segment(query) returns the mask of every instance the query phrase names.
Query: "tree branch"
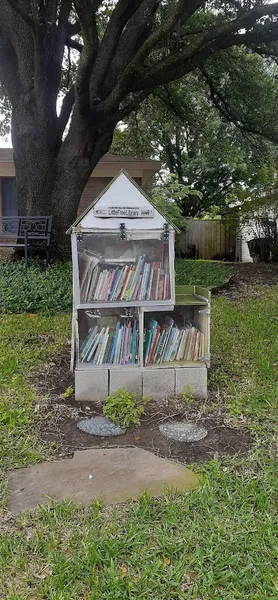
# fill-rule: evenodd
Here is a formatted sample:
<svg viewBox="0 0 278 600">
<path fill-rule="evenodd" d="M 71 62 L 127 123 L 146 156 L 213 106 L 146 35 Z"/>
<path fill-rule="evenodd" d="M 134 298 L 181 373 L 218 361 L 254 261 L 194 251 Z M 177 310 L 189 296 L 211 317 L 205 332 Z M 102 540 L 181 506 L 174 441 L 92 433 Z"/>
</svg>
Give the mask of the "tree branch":
<svg viewBox="0 0 278 600">
<path fill-rule="evenodd" d="M 160 40 L 166 36 L 174 27 L 180 19 L 182 22 L 187 19 L 203 4 L 203 0 L 192 0 L 189 4 L 183 0 L 178 0 L 176 10 L 171 13 L 168 19 L 163 23 L 159 29 L 150 34 L 126 68 L 122 74 L 118 83 L 105 101 L 105 107 L 109 106 L 113 109 L 127 90 L 130 82 L 140 65 L 142 65 L 145 59 L 151 52 Z M 139 86 L 136 91 L 139 91 Z"/>
<path fill-rule="evenodd" d="M 13 47 L 11 43 L 7 38 L 0 28 L 0 54 L 1 58 L 0 63 L 0 79 L 11 102 L 15 102 L 19 97 L 22 91 L 20 80 L 18 76 L 18 63 L 16 54 Z"/>
<path fill-rule="evenodd" d="M 20 16 L 31 29 L 34 33 L 35 28 L 35 24 L 33 20 L 22 8 L 18 0 L 7 0 L 12 9 Z"/>
<path fill-rule="evenodd" d="M 110 18 L 103 37 L 98 54 L 91 77 L 90 88 L 90 95 L 92 107 L 95 103 L 95 98 L 99 96 L 101 88 L 105 80 L 108 71 L 115 54 L 123 30 L 126 25 L 138 8 L 145 0 L 118 0 Z"/>
<path fill-rule="evenodd" d="M 90 78 L 97 54 L 99 43 L 98 33 L 95 15 L 97 8 L 101 3 L 100 1 L 74 0 L 74 5 L 80 21 L 84 44 L 80 50 L 82 50 L 80 57 L 76 76 L 75 91 L 76 91 L 75 98 L 76 107 L 77 107 L 81 114 L 88 116 L 90 113 L 90 105 L 89 88 Z"/>
<path fill-rule="evenodd" d="M 212 79 L 209 74 L 204 67 L 200 69 L 208 85 L 210 92 L 212 102 L 222 115 L 227 121 L 232 123 L 239 129 L 243 132 L 250 133 L 254 135 L 263 137 L 263 138 L 267 139 L 273 143 L 277 144 L 277 138 L 271 129 L 271 131 L 263 131 L 252 125 L 248 123 L 241 118 L 230 108 L 228 103 L 221 91 L 217 89 Z"/>
<path fill-rule="evenodd" d="M 81 29 L 81 25 L 79 20 L 78 20 L 74 23 L 68 23 L 68 36 L 71 37 L 80 33 Z"/>
<path fill-rule="evenodd" d="M 165 83 L 169 83 L 202 65 L 208 57 L 220 50 L 233 46 L 245 45 L 252 48 L 252 45 L 265 41 L 278 41 L 278 22 L 275 22 L 271 28 L 267 25 L 262 26 L 259 30 L 247 32 L 244 34 L 232 34 L 229 32 L 235 28 L 234 23 L 221 26 L 217 31 L 214 27 L 214 33 L 206 34 L 193 49 L 187 47 L 181 52 L 172 53 L 167 59 L 161 60 L 149 68 L 137 72 L 131 87 L 131 91 L 136 91 L 146 88 L 154 88 Z M 275 5 L 278 12 L 278 4 Z M 240 18 L 240 25 L 242 21 Z"/>
<path fill-rule="evenodd" d="M 69 37 L 67 37 L 66 40 L 66 45 L 73 49 L 78 50 L 76 51 L 82 52 L 83 48 L 84 48 L 83 44 L 82 44 L 76 40 L 73 39 Z"/>
<path fill-rule="evenodd" d="M 102 87 L 104 97 L 107 97 L 116 84 L 124 70 L 133 58 L 139 49 L 149 36 L 152 29 L 155 14 L 159 5 L 159 0 L 144 0 L 128 23 L 120 38 L 116 53 L 107 72 L 106 79 Z"/>
</svg>

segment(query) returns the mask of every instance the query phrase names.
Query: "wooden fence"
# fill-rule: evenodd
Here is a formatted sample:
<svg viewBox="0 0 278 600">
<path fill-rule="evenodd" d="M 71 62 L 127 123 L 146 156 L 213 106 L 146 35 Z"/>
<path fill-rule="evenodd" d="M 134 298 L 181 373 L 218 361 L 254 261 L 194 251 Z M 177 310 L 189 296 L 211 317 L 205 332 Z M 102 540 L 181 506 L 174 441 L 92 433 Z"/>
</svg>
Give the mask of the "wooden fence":
<svg viewBox="0 0 278 600">
<path fill-rule="evenodd" d="M 235 229 L 231 224 L 223 222 L 219 220 L 190 220 L 186 226 L 186 230 L 176 237 L 176 253 L 177 257 L 209 260 L 209 259 L 222 260 L 236 260 L 236 234 Z"/>
</svg>

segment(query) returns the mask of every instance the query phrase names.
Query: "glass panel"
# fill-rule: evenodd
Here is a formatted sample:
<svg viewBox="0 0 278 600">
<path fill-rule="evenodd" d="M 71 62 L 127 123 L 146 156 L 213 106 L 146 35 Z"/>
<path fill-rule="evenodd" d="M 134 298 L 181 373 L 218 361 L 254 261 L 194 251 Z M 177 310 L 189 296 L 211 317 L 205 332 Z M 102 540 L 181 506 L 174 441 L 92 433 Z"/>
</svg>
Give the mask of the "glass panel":
<svg viewBox="0 0 278 600">
<path fill-rule="evenodd" d="M 104 309 L 102 310 L 85 310 L 79 311 L 79 362 L 88 363 L 96 366 L 105 365 L 133 365 L 138 364 L 139 326 L 139 317 L 136 310 L 128 309 Z"/>
<path fill-rule="evenodd" d="M 196 361 L 201 359 L 205 354 L 205 336 L 194 321 L 194 306 L 189 307 L 175 307 L 174 311 L 168 312 L 149 312 L 144 314 L 144 366 L 174 362 Z"/>
<path fill-rule="evenodd" d="M 161 300 L 171 300 L 170 274 L 169 269 L 169 241 L 163 241 L 163 233 L 153 232 L 153 239 L 135 239 L 121 240 L 119 233 L 107 233 L 82 234 L 82 240 L 77 242 L 78 252 L 80 289 L 81 303 L 132 301 Z"/>
</svg>

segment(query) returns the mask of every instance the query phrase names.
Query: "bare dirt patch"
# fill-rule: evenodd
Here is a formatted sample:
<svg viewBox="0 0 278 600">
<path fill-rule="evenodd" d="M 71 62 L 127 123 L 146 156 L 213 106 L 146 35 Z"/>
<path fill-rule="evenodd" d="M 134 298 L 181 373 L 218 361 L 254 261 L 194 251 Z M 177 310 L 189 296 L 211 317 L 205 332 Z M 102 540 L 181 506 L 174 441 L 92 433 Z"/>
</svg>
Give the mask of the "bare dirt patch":
<svg viewBox="0 0 278 600">
<path fill-rule="evenodd" d="M 262 295 L 265 291 L 278 283 L 278 264 L 274 263 L 233 263 L 233 273 L 228 283 L 224 285 L 221 289 L 217 290 L 215 294 L 224 296 L 233 300 L 241 300 L 246 298 L 253 299 Z"/>
<path fill-rule="evenodd" d="M 81 419 L 101 414 L 100 408 L 91 403 L 83 403 L 77 402 L 73 399 L 69 399 L 51 404 L 52 412 L 43 426 L 41 434 L 43 441 L 53 442 L 57 444 L 59 456 L 67 456 L 72 455 L 74 451 L 89 448 L 103 448 L 136 446 L 152 452 L 159 456 L 174 459 L 183 463 L 202 462 L 206 460 L 248 451 L 252 444 L 252 439 L 248 431 L 244 429 L 233 428 L 225 424 L 224 419 L 204 414 L 197 416 L 198 412 L 195 406 L 186 411 L 180 409 L 181 403 L 177 400 L 170 400 L 168 409 L 165 405 L 162 409 L 154 405 L 149 406 L 147 413 L 142 420 L 141 427 L 137 429 L 130 427 L 124 435 L 108 438 L 100 438 L 81 431 L 77 426 L 77 422 Z M 169 419 L 174 420 L 180 420 L 193 421 L 206 428 L 209 434 L 203 439 L 197 442 L 175 442 L 166 438 L 159 430 L 159 425 Z"/>
</svg>

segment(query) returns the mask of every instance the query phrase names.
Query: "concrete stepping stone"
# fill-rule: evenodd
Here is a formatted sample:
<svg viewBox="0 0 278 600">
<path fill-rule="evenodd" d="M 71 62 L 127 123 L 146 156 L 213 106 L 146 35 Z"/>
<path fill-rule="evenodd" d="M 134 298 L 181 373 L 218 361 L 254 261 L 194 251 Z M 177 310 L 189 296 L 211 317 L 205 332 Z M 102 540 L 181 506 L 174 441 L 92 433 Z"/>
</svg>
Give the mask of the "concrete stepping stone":
<svg viewBox="0 0 278 600">
<path fill-rule="evenodd" d="M 207 430 L 203 427 L 194 423 L 183 421 L 170 421 L 160 425 L 159 428 L 160 432 L 168 438 L 176 441 L 183 442 L 194 442 L 199 441 L 205 438 L 208 434 Z"/>
<path fill-rule="evenodd" d="M 110 437 L 115 436 L 122 435 L 126 432 L 126 428 L 121 427 L 115 424 L 109 419 L 103 416 L 93 417 L 94 418 L 86 419 L 82 420 L 77 423 L 77 427 L 81 430 L 89 434 L 102 437 Z"/>
<path fill-rule="evenodd" d="M 95 499 L 101 497 L 104 504 L 120 503 L 140 496 L 144 491 L 148 491 L 151 496 L 159 496 L 167 489 L 183 491 L 196 487 L 198 482 L 196 475 L 184 466 L 156 456 L 148 451 L 138 448 L 112 448 L 108 449 L 93 449 L 76 452 L 73 458 L 59 461 L 49 462 L 10 472 L 9 477 L 9 484 L 10 494 L 7 509 L 16 514 L 23 512 L 49 502 L 50 498 L 54 498 L 58 500 L 71 499 L 77 504 L 88 505 Z"/>
</svg>

